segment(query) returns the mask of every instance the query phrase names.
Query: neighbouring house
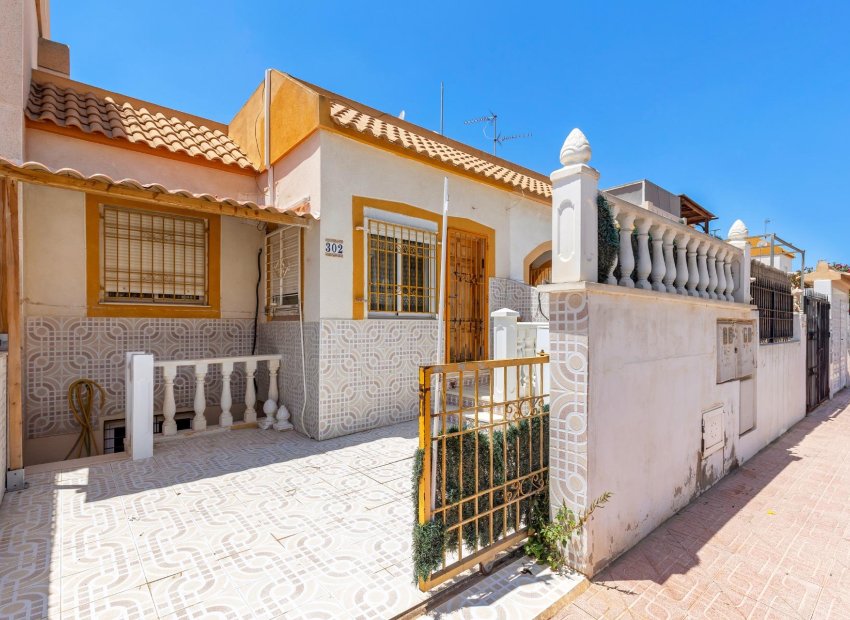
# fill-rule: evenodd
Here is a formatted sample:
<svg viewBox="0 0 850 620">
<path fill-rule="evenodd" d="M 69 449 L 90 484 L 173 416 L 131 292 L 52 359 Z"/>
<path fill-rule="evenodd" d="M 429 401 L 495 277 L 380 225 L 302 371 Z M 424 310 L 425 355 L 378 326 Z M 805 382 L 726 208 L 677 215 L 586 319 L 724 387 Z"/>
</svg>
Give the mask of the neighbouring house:
<svg viewBox="0 0 850 620">
<path fill-rule="evenodd" d="M 828 331 L 829 335 L 828 354 L 829 362 L 828 397 L 832 398 L 836 393 L 850 384 L 850 273 L 839 271 L 831 267 L 827 261 L 820 260 L 814 270 L 805 275 L 805 285 L 824 298 L 829 304 L 829 320 Z"/>
<path fill-rule="evenodd" d="M 120 450 L 125 432 L 125 356 L 132 352 L 148 352 L 159 362 L 270 354 L 282 356 L 276 385 L 297 430 L 322 440 L 413 418 L 418 408 L 417 375 L 419 364 L 487 359 L 491 354 L 490 312 L 511 307 L 524 321 L 547 320 L 546 297 L 534 287 L 551 280 L 551 184 L 548 177 L 281 72 L 269 70 L 229 124 L 204 118 L 72 80 L 68 47 L 51 40 L 49 3 L 44 0 L 6 0 L 8 18 L 0 25 L 0 168 L 5 232 L 4 309 L 0 331 L 9 334 L 9 434 L 22 437 L 10 447 L 10 468 L 64 458 L 79 432 L 66 395 L 71 383 L 84 377 L 99 382 L 107 395 L 93 422 L 99 450 Z M 223 384 L 233 387 L 227 398 L 238 404 L 254 397 L 242 365 L 224 372 L 220 363 L 156 374 L 155 410 L 171 409 L 177 429 L 219 422 Z M 690 224 L 705 226 L 714 216 L 684 195 L 676 196 L 643 180 L 641 202 L 649 200 L 646 187 L 669 196 L 671 207 Z M 446 285 L 445 348 L 438 352 L 438 301 L 441 282 Z M 256 371 L 260 398 L 268 392 L 268 372 Z M 447 229 L 443 231 L 444 178 L 450 195 Z M 232 406 L 238 424 L 242 411 Z"/>
<path fill-rule="evenodd" d="M 136 351 L 152 352 L 157 360 L 194 359 L 269 353 L 283 354 L 278 389 L 297 429 L 319 440 L 412 418 L 417 413 L 417 365 L 437 361 L 437 305 L 441 272 L 447 271 L 446 358 L 452 361 L 487 358 L 489 311 L 508 305 L 532 316 L 530 268 L 545 253 L 551 227 L 551 187 L 547 177 L 277 71 L 269 71 L 230 123 L 220 123 L 70 79 L 70 49 L 50 39 L 49 6 L 44 0 L 8 0 L 1 34 L 0 153 L 6 256 L 4 291 L 9 291 L 0 332 L 9 333 L 10 434 L 20 427 L 23 445 L 10 448 L 11 468 L 64 458 L 79 429 L 66 401 L 69 384 L 80 378 L 94 379 L 106 390 L 106 400 L 93 423 L 100 448 L 120 449 L 125 402 L 125 354 Z M 179 428 L 190 424 L 197 378 L 182 368 L 172 383 Z M 208 421 L 216 424 L 222 372 L 211 366 L 205 377 Z M 451 204 L 447 230 L 442 230 L 443 180 L 447 177 Z M 236 368 L 232 400 L 240 403 L 245 391 L 244 373 Z M 162 409 L 162 374 L 157 374 L 156 411 Z M 447 266 L 440 263 L 440 246 L 447 242 Z M 266 376 L 257 373 L 262 395 Z"/>
</svg>

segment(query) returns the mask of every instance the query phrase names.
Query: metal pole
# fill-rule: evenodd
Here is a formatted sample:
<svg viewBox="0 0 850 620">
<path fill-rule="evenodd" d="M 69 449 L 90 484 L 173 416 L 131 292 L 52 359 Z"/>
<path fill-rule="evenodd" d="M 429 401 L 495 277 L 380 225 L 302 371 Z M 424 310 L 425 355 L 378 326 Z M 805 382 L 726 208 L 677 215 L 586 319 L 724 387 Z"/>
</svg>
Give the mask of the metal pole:
<svg viewBox="0 0 850 620">
<path fill-rule="evenodd" d="M 445 347 L 443 343 L 445 335 L 445 314 L 447 274 L 447 258 L 448 244 L 447 223 L 449 204 L 448 181 L 447 177 L 444 178 L 443 214 L 442 223 L 440 256 L 440 274 L 439 293 L 438 322 L 437 363 L 440 364 L 444 363 Z"/>
<path fill-rule="evenodd" d="M 770 257 L 770 266 L 775 267 L 774 257 L 775 245 L 776 236 L 775 233 L 771 233 Z"/>
<path fill-rule="evenodd" d="M 444 84 L 441 80 L 440 87 L 440 135 L 444 135 Z"/>
</svg>

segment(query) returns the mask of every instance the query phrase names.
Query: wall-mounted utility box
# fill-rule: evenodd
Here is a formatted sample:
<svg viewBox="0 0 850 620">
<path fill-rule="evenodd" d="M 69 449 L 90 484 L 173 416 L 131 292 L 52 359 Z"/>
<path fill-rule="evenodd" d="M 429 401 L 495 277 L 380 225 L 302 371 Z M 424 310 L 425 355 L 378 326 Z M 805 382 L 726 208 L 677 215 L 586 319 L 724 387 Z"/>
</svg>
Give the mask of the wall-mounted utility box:
<svg viewBox="0 0 850 620">
<path fill-rule="evenodd" d="M 705 458 L 723 448 L 724 439 L 723 426 L 723 406 L 718 406 L 703 413 L 702 420 L 702 458 Z"/>
<path fill-rule="evenodd" d="M 717 383 L 724 383 L 728 381 L 741 379 L 752 376 L 755 368 L 755 326 L 753 321 L 730 321 L 720 320 L 717 324 Z"/>
</svg>

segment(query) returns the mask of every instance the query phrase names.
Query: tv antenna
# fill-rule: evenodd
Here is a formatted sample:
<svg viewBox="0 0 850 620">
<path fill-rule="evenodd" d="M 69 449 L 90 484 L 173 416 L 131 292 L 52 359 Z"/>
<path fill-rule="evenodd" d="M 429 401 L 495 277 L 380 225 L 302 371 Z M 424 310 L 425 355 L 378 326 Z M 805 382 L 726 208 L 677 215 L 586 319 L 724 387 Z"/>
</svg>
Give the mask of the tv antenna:
<svg viewBox="0 0 850 620">
<path fill-rule="evenodd" d="M 481 117 L 465 121 L 464 125 L 471 125 L 481 123 L 490 123 L 492 130 L 492 137 L 491 139 L 493 144 L 492 149 L 493 155 L 497 155 L 497 148 L 505 142 L 520 139 L 531 137 L 531 132 L 523 134 L 515 134 L 504 136 L 498 133 L 497 124 L 498 115 L 491 111 L 488 115 Z M 487 137 L 486 128 L 483 134 Z"/>
</svg>

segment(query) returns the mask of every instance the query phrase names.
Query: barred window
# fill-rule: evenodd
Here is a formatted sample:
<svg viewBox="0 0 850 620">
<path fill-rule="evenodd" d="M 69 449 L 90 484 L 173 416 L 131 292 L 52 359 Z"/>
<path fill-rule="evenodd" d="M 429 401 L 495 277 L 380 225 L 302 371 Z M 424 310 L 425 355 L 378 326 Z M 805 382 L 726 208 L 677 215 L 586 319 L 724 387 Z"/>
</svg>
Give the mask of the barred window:
<svg viewBox="0 0 850 620">
<path fill-rule="evenodd" d="M 367 271 L 368 307 L 370 313 L 399 315 L 436 314 L 436 276 L 437 236 L 436 231 L 377 219 L 367 219 Z"/>
<path fill-rule="evenodd" d="M 266 277 L 267 315 L 271 317 L 298 316 L 301 274 L 300 258 L 301 254 L 301 235 L 300 228 L 292 227 L 286 227 L 273 231 L 266 236 Z"/>
<path fill-rule="evenodd" d="M 147 303 L 177 305 L 208 305 L 208 257 L 209 223 L 207 219 L 177 215 L 161 212 L 102 205 L 100 238 L 101 248 L 101 301 L 111 303 Z"/>
</svg>

